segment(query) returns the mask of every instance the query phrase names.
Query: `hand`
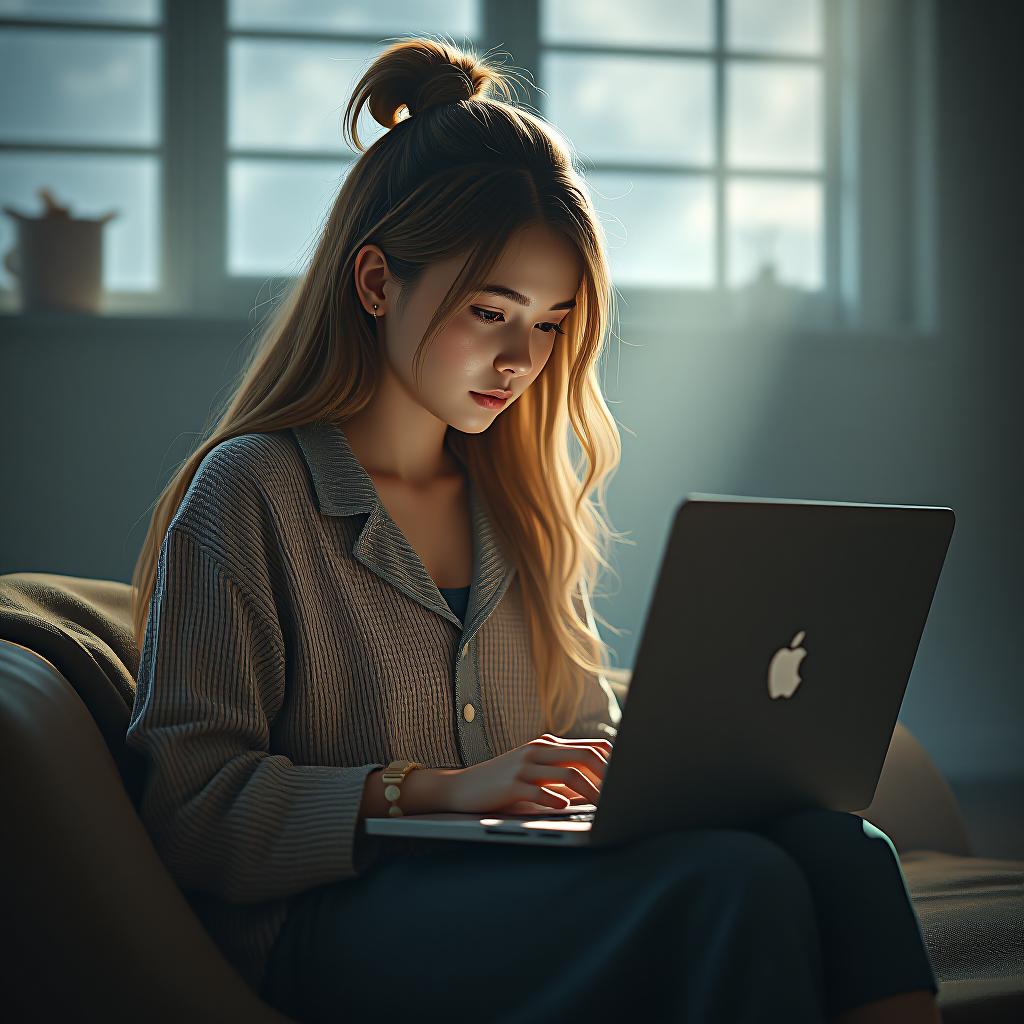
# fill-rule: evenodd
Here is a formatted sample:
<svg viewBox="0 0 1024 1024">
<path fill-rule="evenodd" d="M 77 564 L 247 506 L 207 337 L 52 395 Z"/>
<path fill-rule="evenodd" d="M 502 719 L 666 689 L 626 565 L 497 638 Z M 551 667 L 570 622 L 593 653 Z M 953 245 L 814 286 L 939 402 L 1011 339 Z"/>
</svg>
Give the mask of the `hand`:
<svg viewBox="0 0 1024 1024">
<path fill-rule="evenodd" d="M 525 802 L 547 808 L 565 809 L 576 795 L 582 797 L 584 802 L 597 804 L 612 745 L 611 741 L 603 738 L 567 739 L 546 733 L 540 737 L 499 756 L 454 772 L 450 782 L 447 801 L 451 811 L 477 813 L 497 812 L 518 813 L 509 809 Z"/>
</svg>

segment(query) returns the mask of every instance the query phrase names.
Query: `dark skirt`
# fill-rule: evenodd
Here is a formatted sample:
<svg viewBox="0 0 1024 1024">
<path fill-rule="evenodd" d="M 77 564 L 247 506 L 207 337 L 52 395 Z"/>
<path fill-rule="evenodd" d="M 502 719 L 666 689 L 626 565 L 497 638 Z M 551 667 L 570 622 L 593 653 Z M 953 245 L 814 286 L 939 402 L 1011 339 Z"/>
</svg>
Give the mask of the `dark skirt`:
<svg viewBox="0 0 1024 1024">
<path fill-rule="evenodd" d="M 876 999 L 938 986 L 895 848 L 885 833 L 852 813 L 814 809 L 782 815 L 754 829 L 677 829 L 614 848 L 552 848 L 439 840 L 417 857 L 382 856 L 358 877 L 314 888 L 292 898 L 288 918 L 272 953 L 261 996 L 296 1021 L 433 1021 L 514 1024 L 645 1021 L 742 1024 L 761 1021 L 819 1022 Z"/>
</svg>

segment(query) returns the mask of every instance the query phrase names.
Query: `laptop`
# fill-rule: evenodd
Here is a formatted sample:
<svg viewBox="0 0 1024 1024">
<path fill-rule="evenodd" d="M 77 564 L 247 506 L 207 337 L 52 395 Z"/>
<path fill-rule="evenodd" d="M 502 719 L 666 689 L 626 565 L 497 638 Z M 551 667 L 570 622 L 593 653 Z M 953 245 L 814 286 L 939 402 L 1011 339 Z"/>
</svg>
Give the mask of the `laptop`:
<svg viewBox="0 0 1024 1024">
<path fill-rule="evenodd" d="M 800 500 L 691 493 L 677 506 L 643 623 L 627 697 L 597 804 L 579 801 L 562 810 L 545 809 L 535 814 L 430 813 L 363 819 L 367 834 L 557 846 L 604 846 L 686 826 L 752 828 L 778 814 L 811 806 L 858 812 L 872 803 L 954 527 L 955 515 L 948 507 Z"/>
</svg>

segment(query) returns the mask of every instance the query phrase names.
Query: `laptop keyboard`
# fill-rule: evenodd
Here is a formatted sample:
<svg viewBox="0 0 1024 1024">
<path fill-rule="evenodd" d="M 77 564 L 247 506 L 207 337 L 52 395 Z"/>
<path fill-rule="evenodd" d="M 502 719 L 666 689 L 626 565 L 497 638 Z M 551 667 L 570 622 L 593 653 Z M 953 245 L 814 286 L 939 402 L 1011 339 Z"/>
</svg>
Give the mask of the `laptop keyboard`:
<svg viewBox="0 0 1024 1024">
<path fill-rule="evenodd" d="M 588 812 L 547 814 L 533 814 L 528 816 L 531 820 L 535 819 L 556 820 L 585 821 L 593 821 L 597 811 L 590 811 Z"/>
</svg>

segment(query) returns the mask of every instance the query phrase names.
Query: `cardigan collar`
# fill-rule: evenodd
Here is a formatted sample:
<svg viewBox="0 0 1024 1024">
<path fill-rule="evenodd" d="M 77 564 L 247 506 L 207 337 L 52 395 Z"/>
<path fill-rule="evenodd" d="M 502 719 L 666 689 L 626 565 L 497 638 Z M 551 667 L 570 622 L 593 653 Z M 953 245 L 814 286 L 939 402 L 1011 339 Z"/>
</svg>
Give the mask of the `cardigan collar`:
<svg viewBox="0 0 1024 1024">
<path fill-rule="evenodd" d="M 315 422 L 291 428 L 309 469 L 319 508 L 322 514 L 339 516 L 368 515 L 353 545 L 352 555 L 385 582 L 464 629 L 460 643 L 468 643 L 506 591 L 516 570 L 501 549 L 482 495 L 468 472 L 467 477 L 473 537 L 473 565 L 468 606 L 464 625 L 453 613 L 417 554 L 387 511 L 371 478 L 356 457 L 342 428 L 333 423 Z"/>
</svg>

